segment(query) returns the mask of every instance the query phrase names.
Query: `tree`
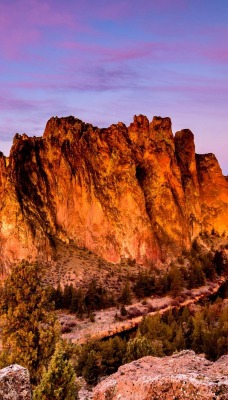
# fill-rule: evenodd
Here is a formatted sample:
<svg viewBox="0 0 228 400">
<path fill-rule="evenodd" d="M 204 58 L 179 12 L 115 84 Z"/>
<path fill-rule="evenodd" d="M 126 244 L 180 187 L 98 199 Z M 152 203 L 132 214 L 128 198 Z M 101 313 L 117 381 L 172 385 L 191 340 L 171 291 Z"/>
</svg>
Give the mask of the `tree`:
<svg viewBox="0 0 228 400">
<path fill-rule="evenodd" d="M 134 284 L 133 290 L 135 294 L 138 298 L 143 298 L 141 297 L 149 296 L 154 292 L 155 288 L 155 276 L 154 274 L 147 271 L 140 271 L 138 274 L 135 285 Z"/>
<path fill-rule="evenodd" d="M 61 309 L 62 307 L 63 295 L 62 291 L 61 286 L 62 285 L 58 284 L 57 289 L 56 287 L 54 302 L 55 300 L 55 308 L 57 309 Z"/>
<path fill-rule="evenodd" d="M 198 312 L 193 319 L 194 328 L 191 336 L 192 346 L 193 350 L 198 353 L 199 353 L 203 351 L 203 343 L 205 327 L 205 324 L 202 313 L 200 312 Z"/>
<path fill-rule="evenodd" d="M 4 312 L 4 321 L 2 335 L 3 348 L 2 357 L 6 366 L 15 362 L 29 369 L 31 380 L 33 384 L 39 382 L 44 367 L 47 367 L 55 348 L 55 344 L 59 338 L 59 331 L 56 317 L 52 311 L 54 306 L 49 300 L 49 295 L 41 283 L 42 269 L 39 264 L 22 261 L 19 265 L 14 267 L 10 276 L 6 279 L 3 294 L 1 301 L 1 308 Z"/>
<path fill-rule="evenodd" d="M 88 355 L 87 358 L 87 360 L 83 369 L 82 374 L 83 378 L 85 379 L 88 384 L 96 384 L 101 371 L 100 365 L 101 361 L 101 357 L 93 350 L 91 350 Z"/>
<path fill-rule="evenodd" d="M 131 292 L 130 286 L 128 281 L 127 280 L 122 290 L 122 292 L 119 300 L 120 300 L 121 303 L 124 304 L 128 305 L 131 304 L 132 295 Z"/>
<path fill-rule="evenodd" d="M 162 356 L 163 354 L 162 342 L 159 340 L 154 340 L 152 341 L 139 333 L 135 338 L 129 340 L 127 344 L 126 355 L 124 361 L 125 362 L 130 362 L 149 355 L 158 356 Z"/>
<path fill-rule="evenodd" d="M 39 385 L 38 385 L 33 393 L 33 400 L 73 400 L 77 399 L 78 392 L 79 386 L 76 381 L 76 376 L 73 368 L 69 359 L 69 355 L 67 350 L 64 346 L 62 342 L 59 342 L 56 347 L 55 351 L 52 357 L 47 371 L 43 376 Z"/>
<path fill-rule="evenodd" d="M 72 301 L 72 298 L 74 290 L 72 283 L 71 285 L 67 285 L 64 287 L 63 296 L 63 307 L 67 309 L 69 309 L 71 305 Z"/>
<path fill-rule="evenodd" d="M 201 286 L 203 286 L 205 283 L 205 275 L 203 271 L 202 267 L 199 261 L 197 260 L 193 260 L 190 268 L 189 268 L 188 287 L 189 289 L 194 288 Z"/>
<path fill-rule="evenodd" d="M 180 271 L 175 265 L 173 266 L 172 266 L 169 272 L 168 277 L 170 285 L 170 289 L 171 293 L 175 296 L 179 293 L 183 286 L 183 279 Z"/>
<path fill-rule="evenodd" d="M 227 266 L 227 261 L 225 260 L 224 259 L 222 251 L 218 251 L 218 249 L 215 253 L 213 260 L 213 264 L 219 276 L 220 275 L 226 270 Z"/>
</svg>

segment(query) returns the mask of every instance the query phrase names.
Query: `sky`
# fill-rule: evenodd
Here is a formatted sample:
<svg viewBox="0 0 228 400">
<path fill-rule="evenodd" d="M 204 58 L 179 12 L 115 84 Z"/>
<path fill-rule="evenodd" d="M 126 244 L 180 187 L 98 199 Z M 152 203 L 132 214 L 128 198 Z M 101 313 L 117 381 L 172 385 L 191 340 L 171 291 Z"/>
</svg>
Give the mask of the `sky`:
<svg viewBox="0 0 228 400">
<path fill-rule="evenodd" d="M 30 136 L 41 136 L 48 119 L 53 116 L 74 116 L 99 127 L 105 127 L 121 121 L 128 125 L 132 122 L 134 115 L 143 114 L 151 120 L 154 115 L 171 118 L 174 133 L 183 128 L 190 128 L 195 135 L 196 151 L 200 153 L 215 152 L 224 174 L 228 174 L 228 0 L 57 0 L 0 0 L 0 148 L 7 156 L 15 133 L 26 133 Z"/>
</svg>

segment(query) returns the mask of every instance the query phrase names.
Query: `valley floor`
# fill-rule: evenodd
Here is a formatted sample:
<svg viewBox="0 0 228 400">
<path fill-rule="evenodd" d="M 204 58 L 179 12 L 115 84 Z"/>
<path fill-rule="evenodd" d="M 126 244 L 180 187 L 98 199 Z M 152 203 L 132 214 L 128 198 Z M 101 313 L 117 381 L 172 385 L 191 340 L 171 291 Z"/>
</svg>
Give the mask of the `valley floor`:
<svg viewBox="0 0 228 400">
<path fill-rule="evenodd" d="M 110 337 L 122 332 L 128 331 L 137 327 L 145 315 L 153 315 L 158 311 L 161 315 L 171 309 L 186 306 L 194 305 L 200 300 L 209 296 L 217 292 L 222 284 L 225 282 L 225 278 L 221 277 L 215 282 L 211 282 L 204 286 L 199 288 L 188 290 L 184 290 L 175 298 L 168 296 L 158 298 L 152 296 L 147 298 L 140 302 L 125 306 L 127 313 L 126 317 L 121 317 L 119 308 L 114 307 L 94 312 L 95 322 L 91 322 L 89 318 L 78 319 L 75 315 L 62 311 L 58 311 L 58 317 L 63 328 L 69 326 L 71 331 L 68 333 L 63 333 L 63 338 L 75 343 L 84 343 L 93 339 L 101 339 Z"/>
</svg>

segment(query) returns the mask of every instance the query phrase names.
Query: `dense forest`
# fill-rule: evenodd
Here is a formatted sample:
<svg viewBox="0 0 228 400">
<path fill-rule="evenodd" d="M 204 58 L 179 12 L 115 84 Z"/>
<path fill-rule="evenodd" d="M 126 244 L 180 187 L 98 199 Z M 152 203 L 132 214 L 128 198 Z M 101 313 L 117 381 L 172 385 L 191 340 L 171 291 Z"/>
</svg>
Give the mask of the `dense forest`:
<svg viewBox="0 0 228 400">
<path fill-rule="evenodd" d="M 1 289 L 0 297 L 2 350 L 0 356 L 0 367 L 4 367 L 13 363 L 17 363 L 29 369 L 33 391 L 33 399 L 38 400 L 69 400 L 77 398 L 79 388 L 78 377 L 82 376 L 89 385 L 95 385 L 101 377 L 115 372 L 119 366 L 147 355 L 162 357 L 184 349 L 192 349 L 198 353 L 204 353 L 208 359 L 214 360 L 227 353 L 228 321 L 228 303 L 219 298 L 203 304 L 198 304 L 193 307 L 179 307 L 177 301 L 177 307 L 160 315 L 158 311 L 154 316 L 145 316 L 137 329 L 133 332 L 104 340 L 90 341 L 82 345 L 72 344 L 61 339 L 62 333 L 56 310 L 61 309 L 75 314 L 80 318 L 89 317 L 93 322 L 94 310 L 106 308 L 114 305 L 118 307 L 122 316 L 126 314 L 125 306 L 136 299 L 143 299 L 150 295 L 162 296 L 168 293 L 176 299 L 184 287 L 188 290 L 203 285 L 208 279 L 212 280 L 221 275 L 227 275 L 227 261 L 222 250 L 211 252 L 201 252 L 195 241 L 192 250 L 177 259 L 176 263 L 172 262 L 169 269 L 161 273 L 153 268 L 139 272 L 135 277 L 129 273 L 118 294 L 111 293 L 93 278 L 86 288 L 76 289 L 73 285 L 59 286 L 55 288 L 43 284 L 43 267 L 37 263 L 22 262 L 13 268 Z"/>
</svg>

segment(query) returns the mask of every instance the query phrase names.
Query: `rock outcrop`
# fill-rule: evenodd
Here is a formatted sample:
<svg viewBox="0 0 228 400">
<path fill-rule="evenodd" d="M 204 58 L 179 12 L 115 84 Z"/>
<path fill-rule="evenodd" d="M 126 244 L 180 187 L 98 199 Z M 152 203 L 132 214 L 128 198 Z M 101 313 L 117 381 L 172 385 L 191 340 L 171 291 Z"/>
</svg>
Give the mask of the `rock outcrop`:
<svg viewBox="0 0 228 400">
<path fill-rule="evenodd" d="M 149 400 L 169 400 L 173 399 L 184 400 L 228 400 L 228 356 L 223 356 L 217 361 L 213 363 L 200 356 L 196 355 L 193 351 L 183 351 L 172 356 L 162 358 L 152 357 L 145 357 L 141 359 L 125 365 L 119 368 L 118 372 L 103 381 L 95 387 L 92 400 Z"/>
<path fill-rule="evenodd" d="M 184 248 L 189 248 L 193 239 L 202 231 L 209 232 L 213 229 L 219 233 L 228 232 L 228 183 L 213 155 L 196 156 L 193 135 L 189 130 L 179 131 L 173 137 L 170 118 L 154 117 L 150 124 L 146 116 L 134 116 L 134 122 L 127 128 L 122 122 L 105 129 L 98 129 L 73 117 L 49 119 L 42 137 L 15 136 L 9 159 L 0 154 L 0 252 L 3 265 L 25 258 L 38 258 L 50 260 L 53 254 L 53 243 L 55 239 L 89 249 L 107 260 L 115 263 L 124 258 L 134 259 L 140 263 L 148 264 L 155 260 L 162 260 L 169 255 L 178 254 Z"/>
<path fill-rule="evenodd" d="M 29 375 L 28 370 L 20 366 L 15 364 L 0 370 L 0 400 L 31 400 L 31 391 Z"/>
</svg>

